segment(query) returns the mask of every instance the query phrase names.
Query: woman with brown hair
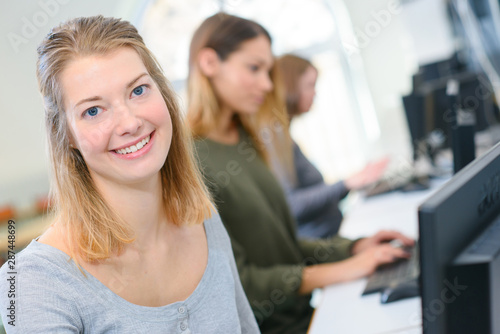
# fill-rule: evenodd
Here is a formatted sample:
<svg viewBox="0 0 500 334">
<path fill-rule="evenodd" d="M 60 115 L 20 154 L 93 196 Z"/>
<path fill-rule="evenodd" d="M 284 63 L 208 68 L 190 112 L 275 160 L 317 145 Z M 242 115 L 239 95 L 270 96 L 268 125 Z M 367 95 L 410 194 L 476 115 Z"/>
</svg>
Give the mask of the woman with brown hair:
<svg viewBox="0 0 500 334">
<path fill-rule="evenodd" d="M 188 87 L 188 120 L 196 140 L 195 144 L 207 183 L 211 188 L 223 222 L 231 238 L 234 254 L 244 289 L 263 333 L 306 333 L 312 312 L 309 302 L 312 289 L 364 276 L 375 270 L 376 266 L 406 256 L 404 252 L 382 242 L 397 238 L 410 245 L 412 241 L 396 232 L 382 232 L 372 237 L 354 241 L 337 236 L 327 240 L 307 241 L 297 239 L 294 221 L 280 185 L 267 166 L 268 151 L 265 146 L 273 127 L 286 126 L 287 117 L 280 117 L 283 99 L 271 49 L 271 37 L 263 27 L 256 22 L 223 13 L 219 13 L 206 19 L 195 32 L 191 42 Z"/>
<path fill-rule="evenodd" d="M 258 329 L 239 279 L 227 234 L 214 207 L 193 160 L 192 147 L 173 93 L 157 62 L 134 27 L 125 21 L 98 16 L 71 20 L 53 29 L 38 48 L 37 76 L 45 105 L 45 115 L 52 169 L 52 201 L 55 217 L 51 227 L 17 256 L 16 327 L 9 325 L 8 300 L 3 302 L 1 314 L 6 329 L 27 333 L 257 333 Z M 0 273 L 5 277 L 8 270 L 4 265 Z M 6 281 L 2 280 L 2 290 L 6 291 Z"/>
<path fill-rule="evenodd" d="M 290 138 L 289 131 L 281 131 L 278 135 L 285 136 L 293 151 L 291 160 L 285 153 L 291 148 L 283 148 L 279 151 L 274 149 L 271 161 L 272 169 L 286 193 L 293 214 L 297 222 L 298 236 L 306 238 L 323 238 L 330 237 L 338 233 L 342 219 L 342 214 L 339 208 L 339 202 L 352 190 L 359 190 L 371 184 L 379 179 L 384 171 L 389 160 L 385 159 L 369 164 L 362 170 L 345 179 L 332 184 L 327 184 L 319 171 L 306 157 L 298 145 Z M 318 69 L 308 60 L 289 53 L 276 59 L 276 64 L 280 70 L 285 91 L 286 108 L 290 122 L 296 117 L 309 111 L 313 103 L 316 92 L 315 87 L 318 74 Z"/>
</svg>

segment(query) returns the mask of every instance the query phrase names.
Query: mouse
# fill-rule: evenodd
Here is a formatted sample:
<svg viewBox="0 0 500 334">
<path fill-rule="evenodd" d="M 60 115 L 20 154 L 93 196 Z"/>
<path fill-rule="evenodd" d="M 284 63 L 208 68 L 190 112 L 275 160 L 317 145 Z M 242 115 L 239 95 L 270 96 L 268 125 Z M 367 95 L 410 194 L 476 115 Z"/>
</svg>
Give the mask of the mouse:
<svg viewBox="0 0 500 334">
<path fill-rule="evenodd" d="M 390 303 L 399 300 L 407 298 L 415 297 L 420 295 L 420 290 L 418 280 L 414 279 L 409 281 L 400 283 L 395 285 L 392 285 L 384 289 L 381 294 L 381 303 L 384 304 Z"/>
</svg>

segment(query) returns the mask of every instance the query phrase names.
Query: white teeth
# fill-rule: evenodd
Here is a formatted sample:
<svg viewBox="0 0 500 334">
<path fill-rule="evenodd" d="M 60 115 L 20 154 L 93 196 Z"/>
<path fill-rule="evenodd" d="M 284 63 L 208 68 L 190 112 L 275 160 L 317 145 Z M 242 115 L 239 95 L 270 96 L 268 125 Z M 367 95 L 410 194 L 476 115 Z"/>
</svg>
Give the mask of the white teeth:
<svg viewBox="0 0 500 334">
<path fill-rule="evenodd" d="M 121 154 L 126 154 L 135 152 L 143 148 L 150 140 L 150 136 L 148 136 L 138 143 L 136 144 L 123 149 L 115 150 L 116 153 Z"/>
</svg>

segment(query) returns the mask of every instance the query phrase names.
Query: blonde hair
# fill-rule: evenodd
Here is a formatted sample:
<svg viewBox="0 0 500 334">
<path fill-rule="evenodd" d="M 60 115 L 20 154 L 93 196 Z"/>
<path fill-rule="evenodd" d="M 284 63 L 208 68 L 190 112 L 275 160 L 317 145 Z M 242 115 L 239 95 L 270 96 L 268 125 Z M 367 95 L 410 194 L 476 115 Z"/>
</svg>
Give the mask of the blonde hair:
<svg viewBox="0 0 500 334">
<path fill-rule="evenodd" d="M 286 92 L 286 105 L 288 113 L 291 118 L 300 114 L 299 106 L 300 94 L 298 84 L 300 79 L 309 67 L 317 70 L 309 60 L 291 54 L 287 54 L 280 57 L 276 60 L 276 64 L 280 69 L 283 74 L 282 77 Z"/>
<path fill-rule="evenodd" d="M 264 35 L 271 43 L 271 38 L 268 32 L 256 22 L 224 13 L 218 13 L 206 19 L 195 32 L 190 45 L 188 87 L 188 108 L 187 119 L 194 137 L 203 137 L 216 127 L 220 114 L 220 106 L 214 89 L 209 79 L 203 74 L 198 65 L 197 58 L 200 51 L 204 48 L 212 48 L 223 62 L 232 52 L 237 51 L 243 42 Z M 286 116 L 284 101 L 284 91 L 281 84 L 279 69 L 274 65 L 269 73 L 274 87 L 266 96 L 265 100 L 257 114 L 253 115 L 236 115 L 237 119 L 254 142 L 257 152 L 267 161 L 267 152 L 265 148 L 267 139 L 265 133 L 271 131 L 279 125 L 288 132 L 288 120 Z"/>
<path fill-rule="evenodd" d="M 99 16 L 72 19 L 53 29 L 42 42 L 38 49 L 37 75 L 39 87 L 44 100 L 45 110 L 45 118 L 52 174 L 51 195 L 51 203 L 58 220 L 67 229 L 71 255 L 78 255 L 87 261 L 105 259 L 121 251 L 124 245 L 133 241 L 133 234 L 130 228 L 119 215 L 110 208 L 95 186 L 83 157 L 78 150 L 70 148 L 67 120 L 63 105 L 63 93 L 60 82 L 60 75 L 70 61 L 78 57 L 94 55 L 103 55 L 122 47 L 128 47 L 134 49 L 140 57 L 150 75 L 160 90 L 168 108 L 172 122 L 172 140 L 168 156 L 160 171 L 163 191 L 163 203 L 167 219 L 176 225 L 199 223 L 211 215 L 213 207 L 210 196 L 194 161 L 190 137 L 184 124 L 174 95 L 156 59 L 147 48 L 135 27 L 127 21 Z"/>
</svg>

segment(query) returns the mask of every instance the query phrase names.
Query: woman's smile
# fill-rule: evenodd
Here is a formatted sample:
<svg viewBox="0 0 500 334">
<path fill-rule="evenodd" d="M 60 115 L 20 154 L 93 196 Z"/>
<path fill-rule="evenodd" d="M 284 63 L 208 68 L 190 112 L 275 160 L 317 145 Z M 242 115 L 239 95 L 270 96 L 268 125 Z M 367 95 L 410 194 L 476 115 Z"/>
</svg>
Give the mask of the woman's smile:
<svg viewBox="0 0 500 334">
<path fill-rule="evenodd" d="M 125 159 L 133 159 L 141 157 L 148 153 L 153 145 L 153 141 L 154 131 L 153 132 L 139 140 L 135 141 L 135 143 L 125 145 L 120 148 L 109 151 L 116 155 L 120 158 Z"/>
</svg>

